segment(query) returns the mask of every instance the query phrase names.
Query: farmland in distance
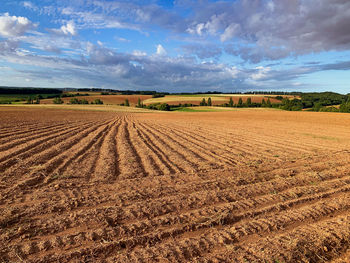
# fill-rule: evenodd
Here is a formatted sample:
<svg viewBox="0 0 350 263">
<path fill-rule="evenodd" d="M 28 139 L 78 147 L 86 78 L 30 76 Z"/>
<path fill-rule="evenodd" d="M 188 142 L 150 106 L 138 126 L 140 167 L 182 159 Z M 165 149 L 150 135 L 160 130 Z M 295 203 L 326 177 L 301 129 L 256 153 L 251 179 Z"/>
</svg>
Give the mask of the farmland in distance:
<svg viewBox="0 0 350 263">
<path fill-rule="evenodd" d="M 239 111 L 219 112 L 162 112 L 156 113 L 79 111 L 34 107 L 4 107 L 0 111 L 0 262 L 264 262 L 348 262 L 350 257 L 350 114 L 335 113 L 297 112 L 243 109 Z"/>
</svg>

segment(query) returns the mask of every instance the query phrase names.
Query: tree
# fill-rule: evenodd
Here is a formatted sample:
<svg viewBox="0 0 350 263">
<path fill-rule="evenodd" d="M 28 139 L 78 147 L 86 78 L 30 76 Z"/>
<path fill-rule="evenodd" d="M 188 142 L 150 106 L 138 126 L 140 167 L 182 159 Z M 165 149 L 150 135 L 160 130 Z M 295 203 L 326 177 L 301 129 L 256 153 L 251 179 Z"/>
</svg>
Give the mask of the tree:
<svg viewBox="0 0 350 263">
<path fill-rule="evenodd" d="M 141 99 L 139 97 L 138 100 L 137 106 L 138 108 L 142 108 L 141 101 Z"/>
<path fill-rule="evenodd" d="M 234 105 L 234 103 L 232 97 L 230 97 L 229 103 L 229 107 L 233 107 Z"/>
<path fill-rule="evenodd" d="M 210 97 L 209 96 L 207 104 L 208 106 L 212 106 L 212 102 Z"/>
<path fill-rule="evenodd" d="M 63 104 L 64 103 L 62 99 L 59 97 L 57 97 L 53 99 L 53 103 L 56 104 Z"/>
<path fill-rule="evenodd" d="M 251 107 L 252 106 L 252 102 L 250 96 L 248 99 L 247 97 L 246 105 L 247 103 L 247 107 Z"/>
<path fill-rule="evenodd" d="M 128 107 L 130 106 L 129 101 L 128 99 L 125 99 L 125 101 L 124 105 Z"/>
<path fill-rule="evenodd" d="M 238 105 L 236 106 L 241 107 L 243 106 L 243 102 L 242 98 L 239 98 Z"/>
<path fill-rule="evenodd" d="M 26 104 L 33 104 L 33 98 L 30 96 L 29 96 L 26 101 Z"/>
<path fill-rule="evenodd" d="M 346 102 L 348 103 L 344 103 L 340 105 L 339 111 L 342 112 L 346 112 L 350 113 L 350 102 Z"/>
<path fill-rule="evenodd" d="M 262 106 L 263 107 L 267 107 L 266 101 L 263 99 L 262 100 L 262 104 L 261 102 Z"/>
<path fill-rule="evenodd" d="M 267 107 L 272 107 L 272 105 L 270 99 L 268 98 L 266 105 L 267 103 Z"/>
<path fill-rule="evenodd" d="M 200 106 L 207 106 L 207 104 L 204 97 L 200 103 Z"/>
<path fill-rule="evenodd" d="M 74 98 L 70 99 L 70 104 L 79 104 L 79 102 L 77 98 Z"/>
<path fill-rule="evenodd" d="M 162 103 L 164 104 L 159 105 L 158 109 L 162 111 L 170 111 L 170 106 L 166 103 Z"/>
<path fill-rule="evenodd" d="M 95 99 L 93 103 L 92 101 L 92 104 L 101 104 L 99 105 L 103 104 L 103 101 L 99 99 Z"/>
</svg>

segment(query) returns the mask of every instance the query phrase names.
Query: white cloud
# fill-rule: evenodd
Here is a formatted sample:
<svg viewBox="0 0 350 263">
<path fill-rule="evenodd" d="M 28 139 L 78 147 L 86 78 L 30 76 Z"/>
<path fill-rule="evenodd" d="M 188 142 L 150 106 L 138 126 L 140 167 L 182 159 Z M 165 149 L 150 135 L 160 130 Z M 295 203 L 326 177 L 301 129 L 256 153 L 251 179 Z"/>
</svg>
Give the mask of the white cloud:
<svg viewBox="0 0 350 263">
<path fill-rule="evenodd" d="M 76 36 L 78 32 L 76 28 L 75 23 L 72 21 L 68 21 L 66 25 L 62 25 L 59 29 L 49 29 L 49 31 L 53 32 L 59 35 L 74 36 Z"/>
<path fill-rule="evenodd" d="M 73 22 L 69 22 L 65 25 L 61 26 L 61 29 L 62 33 L 66 35 L 70 35 L 75 36 L 77 33 L 77 29 L 76 31 L 75 24 Z"/>
<path fill-rule="evenodd" d="M 269 67 L 258 66 L 258 67 L 254 68 L 258 71 L 256 72 L 251 75 L 251 79 L 255 80 L 259 80 L 263 79 L 267 77 L 269 72 L 271 71 L 271 68 Z"/>
<path fill-rule="evenodd" d="M 0 35 L 4 36 L 5 37 L 11 37 L 23 35 L 25 32 L 34 27 L 33 23 L 25 17 L 10 16 L 9 13 L 5 13 L 4 15 L 0 16 Z"/>
<path fill-rule="evenodd" d="M 120 37 L 115 37 L 114 39 L 120 42 L 127 42 L 125 43 L 130 42 L 132 42 L 130 40 Z"/>
<path fill-rule="evenodd" d="M 132 54 L 135 56 L 147 56 L 147 53 L 139 50 L 134 50 Z"/>
<path fill-rule="evenodd" d="M 230 24 L 225 30 L 224 33 L 220 36 L 220 40 L 223 42 L 227 41 L 228 40 L 233 38 L 240 29 L 240 25 L 238 24 L 232 23 L 234 24 Z"/>
<path fill-rule="evenodd" d="M 164 49 L 162 45 L 158 44 L 157 47 L 157 49 L 156 54 L 161 56 L 165 56 L 167 53 L 165 49 Z"/>
<path fill-rule="evenodd" d="M 25 8 L 33 10 L 38 10 L 38 9 L 32 2 L 28 1 L 23 1 L 22 4 Z"/>
</svg>

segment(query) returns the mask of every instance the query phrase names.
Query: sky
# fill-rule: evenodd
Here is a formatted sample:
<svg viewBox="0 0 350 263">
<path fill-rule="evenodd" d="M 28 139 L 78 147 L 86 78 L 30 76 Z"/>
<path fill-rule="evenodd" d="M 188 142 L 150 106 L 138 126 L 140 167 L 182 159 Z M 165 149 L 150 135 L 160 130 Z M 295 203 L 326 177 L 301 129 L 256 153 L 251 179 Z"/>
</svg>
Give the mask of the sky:
<svg viewBox="0 0 350 263">
<path fill-rule="evenodd" d="M 153 90 L 171 92 L 202 92 L 209 91 L 232 92 L 259 91 L 331 91 L 350 94 L 350 0 L 238 0 L 224 1 L 202 0 L 150 1 L 76 0 L 33 0 L 29 1 L 0 0 L 0 86 L 43 87 L 100 88 L 126 90 Z"/>
</svg>

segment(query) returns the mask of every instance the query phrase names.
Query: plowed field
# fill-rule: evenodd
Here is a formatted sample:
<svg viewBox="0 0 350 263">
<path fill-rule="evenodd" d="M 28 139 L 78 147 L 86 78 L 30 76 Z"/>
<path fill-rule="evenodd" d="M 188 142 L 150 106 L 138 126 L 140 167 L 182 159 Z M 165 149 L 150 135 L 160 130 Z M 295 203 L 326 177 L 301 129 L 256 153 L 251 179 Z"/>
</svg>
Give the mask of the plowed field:
<svg viewBox="0 0 350 263">
<path fill-rule="evenodd" d="M 350 114 L 268 111 L 246 111 L 199 113 L 129 113 L 74 111 L 52 109 L 0 107 L 0 262 L 265 262 L 348 262 L 350 247 L 350 127 Z"/>
</svg>

